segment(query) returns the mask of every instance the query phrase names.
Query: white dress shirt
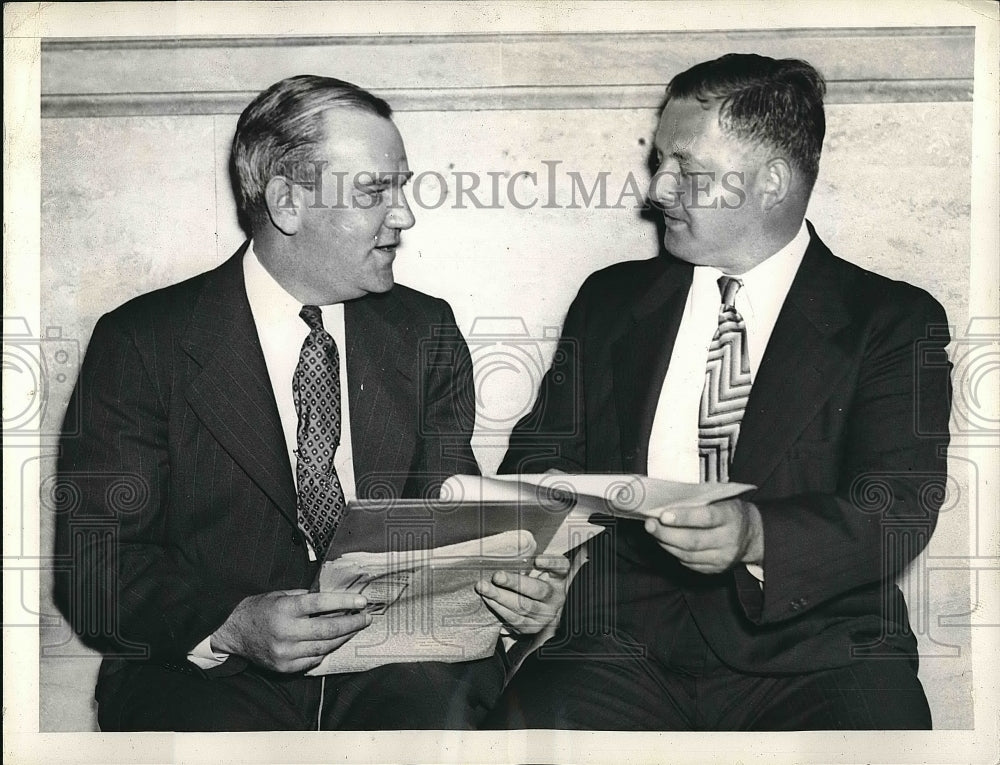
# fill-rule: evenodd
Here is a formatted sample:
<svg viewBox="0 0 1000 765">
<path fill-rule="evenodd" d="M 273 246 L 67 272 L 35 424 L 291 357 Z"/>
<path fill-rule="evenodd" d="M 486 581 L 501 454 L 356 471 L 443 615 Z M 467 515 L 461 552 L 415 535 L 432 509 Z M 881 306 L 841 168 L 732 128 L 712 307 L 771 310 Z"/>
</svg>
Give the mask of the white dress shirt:
<svg viewBox="0 0 1000 765">
<path fill-rule="evenodd" d="M 282 288 L 259 261 L 251 243 L 243 259 L 244 275 L 247 295 L 275 399 L 293 475 L 296 475 L 298 418 L 293 398 L 292 381 L 302 345 L 310 330 L 299 316 L 302 304 Z M 344 304 L 320 306 L 325 330 L 333 337 L 339 351 L 341 392 L 341 439 L 335 454 L 334 465 L 348 503 L 356 498 L 356 490 L 347 389 L 347 363 Z M 211 651 L 209 635 L 188 654 L 188 658 L 204 670 L 225 661 L 227 655 Z M 315 560 L 315 553 L 306 539 L 310 559 Z"/>
<path fill-rule="evenodd" d="M 712 267 L 695 265 L 692 280 L 654 417 L 648 449 L 648 475 L 655 478 L 692 483 L 700 481 L 700 467 L 698 443 L 699 415 L 709 346 L 718 327 L 721 294 L 717 282 L 724 272 Z M 735 307 L 745 321 L 751 379 L 755 378 L 776 321 L 809 242 L 808 230 L 804 221 L 799 231 L 786 246 L 742 275 L 734 275 L 744 283 L 735 298 Z M 763 577 L 758 566 L 747 567 L 759 579 Z"/>
<path fill-rule="evenodd" d="M 292 381 L 302 345 L 310 330 L 299 316 L 302 304 L 282 288 L 261 264 L 251 245 L 244 258 L 244 274 L 248 299 L 270 379 L 293 473 L 296 474 L 296 459 L 298 418 L 293 399 Z M 334 457 L 334 466 L 348 503 L 356 498 L 356 491 L 347 387 L 347 351 L 345 331 L 344 303 L 320 306 L 325 330 L 333 337 L 339 352 L 339 372 L 341 388 L 341 440 Z"/>
</svg>

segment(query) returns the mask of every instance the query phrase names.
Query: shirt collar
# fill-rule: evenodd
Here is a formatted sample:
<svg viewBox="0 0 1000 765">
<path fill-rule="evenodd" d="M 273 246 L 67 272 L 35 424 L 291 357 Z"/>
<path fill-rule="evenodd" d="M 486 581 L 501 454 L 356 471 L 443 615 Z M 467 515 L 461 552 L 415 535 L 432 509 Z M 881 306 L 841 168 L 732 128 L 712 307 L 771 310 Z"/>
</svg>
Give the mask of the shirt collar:
<svg viewBox="0 0 1000 765">
<path fill-rule="evenodd" d="M 808 246 L 810 237 L 804 219 L 798 232 L 792 240 L 777 252 L 755 266 L 740 277 L 744 285 L 750 292 L 755 294 L 772 289 L 784 283 L 784 293 L 788 289 Z"/>
<path fill-rule="evenodd" d="M 740 292 L 744 299 L 752 299 L 755 304 L 776 304 L 780 307 L 789 289 L 809 244 L 810 235 L 804 219 L 798 232 L 785 246 L 748 271 L 738 277 L 744 285 Z M 702 285 L 710 283 L 717 292 L 716 283 L 723 274 L 722 270 L 709 266 L 694 266 L 694 278 L 696 283 Z"/>
</svg>

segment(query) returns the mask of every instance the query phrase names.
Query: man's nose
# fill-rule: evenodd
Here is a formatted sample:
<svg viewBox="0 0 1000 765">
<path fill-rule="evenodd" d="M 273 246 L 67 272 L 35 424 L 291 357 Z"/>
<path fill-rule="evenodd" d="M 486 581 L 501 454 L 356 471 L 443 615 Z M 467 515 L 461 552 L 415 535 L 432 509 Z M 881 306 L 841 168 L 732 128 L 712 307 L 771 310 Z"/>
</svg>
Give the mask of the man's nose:
<svg viewBox="0 0 1000 765">
<path fill-rule="evenodd" d="M 651 179 L 648 194 L 649 198 L 662 207 L 675 207 L 679 205 L 683 194 L 682 179 L 676 164 L 666 161 L 660 163 Z"/>
<path fill-rule="evenodd" d="M 400 230 L 405 230 L 411 228 L 415 223 L 415 218 L 404 192 L 400 190 L 388 210 L 385 223 L 387 227 Z"/>
</svg>

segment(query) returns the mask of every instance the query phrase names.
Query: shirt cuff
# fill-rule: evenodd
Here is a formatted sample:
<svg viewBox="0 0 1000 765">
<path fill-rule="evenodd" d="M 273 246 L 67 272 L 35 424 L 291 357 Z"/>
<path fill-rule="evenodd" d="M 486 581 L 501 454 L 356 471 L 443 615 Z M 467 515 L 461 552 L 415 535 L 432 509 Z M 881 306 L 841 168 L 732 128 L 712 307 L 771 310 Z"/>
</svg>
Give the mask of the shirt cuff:
<svg viewBox="0 0 1000 765">
<path fill-rule="evenodd" d="M 217 666 L 223 663 L 229 658 L 229 654 L 216 652 L 211 649 L 211 635 L 201 641 L 187 656 L 187 659 L 202 669 L 207 670 Z"/>
</svg>

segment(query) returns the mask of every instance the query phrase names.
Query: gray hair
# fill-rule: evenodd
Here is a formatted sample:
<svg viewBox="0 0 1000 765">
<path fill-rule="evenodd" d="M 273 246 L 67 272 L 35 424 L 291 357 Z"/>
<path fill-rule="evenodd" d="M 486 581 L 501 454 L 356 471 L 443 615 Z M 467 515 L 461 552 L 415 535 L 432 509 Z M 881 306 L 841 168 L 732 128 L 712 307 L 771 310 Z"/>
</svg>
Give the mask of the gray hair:
<svg viewBox="0 0 1000 765">
<path fill-rule="evenodd" d="M 240 115 L 233 141 L 230 159 L 230 172 L 236 198 L 240 224 L 250 234 L 267 220 L 266 186 L 273 177 L 283 175 L 299 182 L 310 183 L 314 178 L 310 173 L 316 169 L 315 147 L 326 139 L 323 114 L 331 108 L 351 108 L 371 113 L 390 120 L 393 110 L 384 100 L 353 84 L 333 78 L 313 75 L 298 75 L 279 81 L 257 96 Z"/>
</svg>

